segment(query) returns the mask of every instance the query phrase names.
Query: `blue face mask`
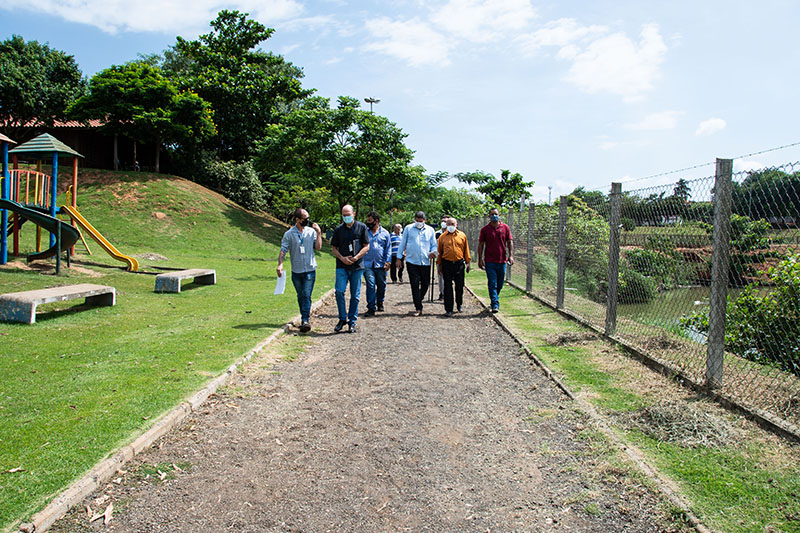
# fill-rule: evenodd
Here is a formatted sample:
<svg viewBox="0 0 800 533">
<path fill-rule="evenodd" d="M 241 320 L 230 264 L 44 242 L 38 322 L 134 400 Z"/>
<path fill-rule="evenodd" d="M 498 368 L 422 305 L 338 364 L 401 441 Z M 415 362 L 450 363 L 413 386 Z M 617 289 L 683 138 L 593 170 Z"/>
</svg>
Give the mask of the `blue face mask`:
<svg viewBox="0 0 800 533">
<path fill-rule="evenodd" d="M 351 214 L 350 216 L 342 216 L 342 218 L 345 224 L 349 224 L 353 222 L 354 218 Z"/>
<path fill-rule="evenodd" d="M 500 216 L 496 214 L 492 214 L 490 217 L 490 221 L 493 222 L 499 222 L 500 218 Z"/>
</svg>

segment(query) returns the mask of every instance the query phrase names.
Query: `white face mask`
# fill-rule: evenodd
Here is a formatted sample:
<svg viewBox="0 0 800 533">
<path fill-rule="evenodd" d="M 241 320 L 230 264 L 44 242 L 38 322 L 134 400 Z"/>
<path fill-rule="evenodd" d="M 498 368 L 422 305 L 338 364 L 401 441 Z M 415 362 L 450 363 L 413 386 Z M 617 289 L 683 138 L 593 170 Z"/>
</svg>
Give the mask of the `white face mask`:
<svg viewBox="0 0 800 533">
<path fill-rule="evenodd" d="M 442 229 L 445 229 L 447 225 L 446 222 L 442 221 L 440 225 Z"/>
<path fill-rule="evenodd" d="M 418 229 L 423 229 L 425 225 L 424 222 L 416 222 L 415 220 L 415 227 Z"/>
<path fill-rule="evenodd" d="M 450 233 L 454 233 L 456 230 L 456 226 L 454 226 L 450 225 L 452 226 L 447 226 L 447 231 Z"/>
</svg>

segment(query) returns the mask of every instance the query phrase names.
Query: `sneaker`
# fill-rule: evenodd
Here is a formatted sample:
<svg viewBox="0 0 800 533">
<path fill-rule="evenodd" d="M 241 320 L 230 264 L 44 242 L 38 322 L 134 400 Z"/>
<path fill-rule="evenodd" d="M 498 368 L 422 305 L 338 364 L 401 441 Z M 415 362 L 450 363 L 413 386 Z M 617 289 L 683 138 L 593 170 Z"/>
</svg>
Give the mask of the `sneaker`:
<svg viewBox="0 0 800 533">
<path fill-rule="evenodd" d="M 384 307 L 383 303 L 378 303 L 377 306 L 377 311 L 380 312 L 384 312 Z"/>
<path fill-rule="evenodd" d="M 498 313 L 499 311 L 499 307 L 492 307 L 491 309 L 491 313 Z"/>
<path fill-rule="evenodd" d="M 444 316 L 446 317 L 450 317 L 454 316 L 454 312 L 452 311 L 447 311 Z"/>
<path fill-rule="evenodd" d="M 302 323 L 299 328 L 300 331 L 302 332 L 306 332 L 310 331 L 311 327 L 309 323 L 307 322 L 302 322 Z"/>
<path fill-rule="evenodd" d="M 339 320 L 335 327 L 334 326 L 334 331 L 335 333 L 339 333 L 347 322 L 344 320 Z"/>
<path fill-rule="evenodd" d="M 369 309 L 364 313 L 364 317 L 370 317 L 375 316 L 375 310 L 373 309 Z"/>
<path fill-rule="evenodd" d="M 411 315 L 417 317 L 421 316 L 422 315 L 422 311 L 421 309 L 417 309 L 417 310 L 411 312 Z"/>
<path fill-rule="evenodd" d="M 348 325 L 348 333 L 356 333 L 357 331 L 356 324 L 352 323 Z"/>
<path fill-rule="evenodd" d="M 462 312 L 462 306 L 458 305 L 460 306 L 457 306 L 457 312 L 460 313 Z"/>
</svg>

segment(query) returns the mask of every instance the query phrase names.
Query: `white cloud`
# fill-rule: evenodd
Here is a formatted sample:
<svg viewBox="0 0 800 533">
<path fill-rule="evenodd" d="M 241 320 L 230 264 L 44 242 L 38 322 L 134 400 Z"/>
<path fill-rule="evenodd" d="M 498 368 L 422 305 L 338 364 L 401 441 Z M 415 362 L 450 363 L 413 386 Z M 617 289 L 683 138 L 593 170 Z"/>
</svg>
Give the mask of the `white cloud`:
<svg viewBox="0 0 800 533">
<path fill-rule="evenodd" d="M 563 18 L 547 23 L 543 28 L 532 33 L 521 36 L 518 40 L 524 52 L 530 55 L 537 53 L 542 47 L 560 47 L 558 56 L 564 58 L 571 58 L 576 56 L 579 49 L 574 43 L 591 36 L 607 33 L 607 27 L 598 25 L 588 26 L 580 25 L 575 19 Z"/>
<path fill-rule="evenodd" d="M 209 29 L 208 24 L 221 9 L 237 10 L 248 13 L 251 18 L 267 24 L 297 16 L 303 11 L 303 6 L 296 0 L 239 0 L 233 3 L 216 0 L 140 0 L 133 2 L 122 0 L 6 0 L 3 7 L 7 9 L 14 8 L 35 13 L 44 13 L 60 17 L 70 22 L 81 23 L 96 27 L 107 33 L 114 34 L 121 32 L 154 32 L 196 35 Z"/>
<path fill-rule="evenodd" d="M 524 29 L 532 19 L 536 18 L 536 13 L 529 0 L 450 0 L 432 15 L 431 21 L 451 34 L 468 41 L 484 43 L 506 37 L 511 32 Z"/>
<path fill-rule="evenodd" d="M 638 100 L 653 87 L 653 83 L 660 77 L 659 67 L 667 50 L 657 25 L 651 24 L 643 26 L 640 36 L 640 40 L 637 44 L 622 32 L 598 38 L 571 58 L 573 64 L 566 77 L 567 80 L 590 94 L 606 92 L 623 96 L 626 101 Z"/>
<path fill-rule="evenodd" d="M 434 65 L 449 65 L 448 52 L 453 43 L 443 35 L 435 30 L 428 24 L 416 18 L 406 21 L 394 21 L 385 17 L 367 21 L 366 25 L 367 29 L 377 40 L 366 45 L 366 50 L 378 52 L 393 56 L 408 62 L 411 66 Z"/>
<path fill-rule="evenodd" d="M 629 129 L 638 130 L 665 130 L 674 129 L 677 125 L 679 117 L 685 113 L 681 111 L 664 111 L 647 115 L 640 121 L 636 123 L 626 124 L 625 127 Z"/>
<path fill-rule="evenodd" d="M 695 133 L 696 136 L 707 136 L 712 135 L 721 131 L 725 129 L 727 125 L 726 121 L 722 119 L 718 118 L 711 118 L 703 121 L 699 124 Z"/>
</svg>

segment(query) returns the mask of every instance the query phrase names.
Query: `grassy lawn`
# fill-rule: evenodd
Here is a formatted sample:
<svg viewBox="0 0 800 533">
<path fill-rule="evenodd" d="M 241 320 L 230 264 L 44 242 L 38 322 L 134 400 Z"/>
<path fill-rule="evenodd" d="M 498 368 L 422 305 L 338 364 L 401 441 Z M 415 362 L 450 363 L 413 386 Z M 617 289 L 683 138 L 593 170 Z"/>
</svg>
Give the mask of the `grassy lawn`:
<svg viewBox="0 0 800 533">
<path fill-rule="evenodd" d="M 86 309 L 77 301 L 42 306 L 35 325 L 0 323 L 0 364 L 5 375 L 0 385 L 0 528 L 7 529 L 29 516 L 110 452 L 132 440 L 161 415 L 216 376 L 248 350 L 298 313 L 294 291 L 290 286 L 282 296 L 273 296 L 279 239 L 285 229 L 272 220 L 249 213 L 188 181 L 121 173 L 121 179 L 81 186 L 78 202 L 80 212 L 124 254 L 159 254 L 168 260 L 139 259 L 144 271 L 157 272 L 156 266 L 217 269 L 216 286 L 184 286 L 182 294 L 155 294 L 154 275 L 127 273 L 92 241 L 88 241 L 94 255 L 82 256 L 59 277 L 8 265 L 0 269 L 2 293 L 77 283 L 99 283 L 117 288 L 117 306 Z M 334 281 L 332 256 L 320 254 L 315 299 L 332 287 Z M 35 230 L 27 224 L 23 229 L 23 250 L 32 251 Z"/>
<path fill-rule="evenodd" d="M 712 530 L 732 532 L 779 531 L 800 532 L 800 449 L 696 396 L 624 354 L 621 350 L 514 289 L 506 286 L 501 293 L 501 317 L 523 340 L 533 352 L 577 394 L 595 406 L 624 440 L 638 447 L 649 457 L 649 461 L 679 485 L 695 514 Z M 665 405 L 676 405 L 671 414 L 679 421 L 685 413 L 700 412 L 713 422 L 702 436 L 717 437 L 729 430 L 731 437 L 714 445 L 690 445 L 671 437 L 684 427 L 676 422 L 671 426 L 646 428 L 629 423 L 643 412 Z M 468 275 L 467 283 L 481 298 L 488 299 L 484 273 L 477 271 Z M 664 430 L 669 439 L 651 430 Z"/>
</svg>

